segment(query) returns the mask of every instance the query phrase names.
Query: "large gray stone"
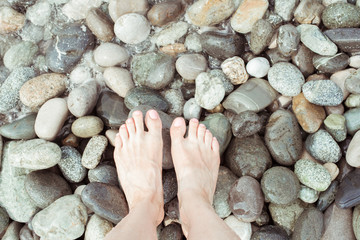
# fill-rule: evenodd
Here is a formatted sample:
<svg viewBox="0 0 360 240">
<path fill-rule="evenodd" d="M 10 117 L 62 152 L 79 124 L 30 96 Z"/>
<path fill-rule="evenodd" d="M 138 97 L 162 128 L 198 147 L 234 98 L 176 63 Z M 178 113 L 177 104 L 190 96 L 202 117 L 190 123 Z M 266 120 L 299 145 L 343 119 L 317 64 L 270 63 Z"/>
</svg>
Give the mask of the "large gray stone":
<svg viewBox="0 0 360 240">
<path fill-rule="evenodd" d="M 5 137 L 11 139 L 17 140 L 24 139 L 22 140 L 32 139 L 36 137 L 36 133 L 35 132 L 34 127 L 36 116 L 36 114 L 31 114 L 23 118 L 19 119 L 7 124 L 1 126 L 0 129 L 0 134 Z"/>
</svg>

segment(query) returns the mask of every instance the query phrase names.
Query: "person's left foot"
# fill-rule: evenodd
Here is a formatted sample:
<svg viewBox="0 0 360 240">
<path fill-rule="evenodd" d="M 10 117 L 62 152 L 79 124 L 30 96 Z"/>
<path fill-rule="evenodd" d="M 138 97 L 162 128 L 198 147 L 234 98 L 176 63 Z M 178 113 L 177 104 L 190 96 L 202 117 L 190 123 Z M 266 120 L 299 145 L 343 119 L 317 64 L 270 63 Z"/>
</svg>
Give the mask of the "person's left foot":
<svg viewBox="0 0 360 240">
<path fill-rule="evenodd" d="M 162 171 L 163 142 L 162 139 L 162 124 L 158 113 L 154 110 L 149 110 L 146 115 L 145 120 L 148 131 L 144 131 L 143 114 L 139 111 L 135 111 L 132 116 L 120 128 L 116 137 L 114 155 L 118 175 L 122 187 L 126 196 L 130 211 L 143 201 L 151 202 L 155 207 L 159 207 L 159 215 L 157 219 L 158 225 L 164 217 L 163 202 Z"/>
</svg>

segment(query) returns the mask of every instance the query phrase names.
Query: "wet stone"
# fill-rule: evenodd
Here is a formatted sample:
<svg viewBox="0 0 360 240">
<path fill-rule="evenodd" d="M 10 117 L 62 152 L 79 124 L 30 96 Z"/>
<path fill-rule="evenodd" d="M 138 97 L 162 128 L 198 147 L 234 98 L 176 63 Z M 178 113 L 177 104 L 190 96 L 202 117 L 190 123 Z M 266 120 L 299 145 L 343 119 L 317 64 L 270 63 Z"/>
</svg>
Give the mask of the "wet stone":
<svg viewBox="0 0 360 240">
<path fill-rule="evenodd" d="M 6 68 L 7 67 L 11 71 L 19 67 L 25 67 L 30 66 L 35 56 L 35 55 L 38 51 L 38 46 L 31 42 L 23 41 L 21 42 L 10 47 L 10 48 L 5 54 L 3 58 L 3 62 Z"/>
<path fill-rule="evenodd" d="M 271 225 L 267 225 L 260 228 L 256 231 L 255 231 L 251 237 L 251 240 L 261 240 L 265 239 L 278 240 L 288 240 L 290 239 L 286 231 L 282 228 L 278 226 Z"/>
<path fill-rule="evenodd" d="M 148 37 L 150 33 L 151 28 L 150 24 L 146 18 L 142 15 L 135 13 L 126 13 L 118 18 L 115 22 L 114 29 L 115 35 L 123 42 L 127 44 L 137 44 L 142 42 L 146 40 Z M 137 29 L 137 32 L 132 30 Z"/>
<path fill-rule="evenodd" d="M 332 182 L 328 188 L 324 191 L 320 193 L 319 198 L 317 204 L 317 208 L 321 211 L 323 212 L 324 211 L 334 202 L 336 194 L 338 190 L 339 185 L 339 181 L 335 180 L 336 181 L 332 181 Z"/>
<path fill-rule="evenodd" d="M 172 44 L 174 44 L 187 33 L 189 26 L 189 24 L 183 21 L 180 21 L 169 24 L 161 30 L 161 31 L 154 34 L 151 41 L 155 42 L 157 46 L 166 46 Z"/>
<path fill-rule="evenodd" d="M 359 189 L 360 189 L 359 185 L 360 181 L 360 171 L 359 169 L 355 169 L 355 170 L 347 174 L 340 184 L 338 190 L 336 194 L 335 202 L 338 207 L 343 208 L 350 208 L 359 204 L 360 202 L 360 193 Z"/>
<path fill-rule="evenodd" d="M 168 102 L 157 92 L 151 89 L 144 87 L 138 87 L 131 89 L 127 94 L 124 101 L 125 104 L 128 109 L 132 109 L 138 106 L 143 105 L 147 105 L 155 108 L 161 111 L 167 112 L 166 111 L 168 110 L 169 106 Z"/>
<path fill-rule="evenodd" d="M 341 142 L 341 141 L 345 140 L 347 133 L 346 125 L 344 116 L 339 114 L 330 114 L 324 121 L 325 128 L 332 136 L 337 142 Z"/>
<path fill-rule="evenodd" d="M 162 94 L 165 99 L 169 104 L 168 114 L 172 114 L 177 116 L 181 116 L 183 115 L 184 99 L 182 94 L 180 90 L 173 89 L 169 89 L 167 90 L 162 92 Z"/>
<path fill-rule="evenodd" d="M 360 128 L 360 108 L 354 108 L 349 110 L 344 113 L 344 116 L 346 120 L 346 126 L 347 130 L 350 135 L 354 135 Z"/>
<path fill-rule="evenodd" d="M 115 36 L 113 28 L 113 23 L 108 18 L 104 12 L 103 12 L 99 9 L 91 9 L 88 13 L 86 17 L 86 24 L 88 27 L 97 38 L 104 42 L 106 42 L 111 41 L 114 37 Z"/>
<path fill-rule="evenodd" d="M 313 58 L 313 64 L 315 68 L 321 72 L 326 73 L 334 73 L 344 69 L 348 66 L 349 62 L 349 58 L 348 54 L 340 53 L 330 57 L 321 56 L 316 54 Z"/>
<path fill-rule="evenodd" d="M 342 102 L 343 98 L 343 94 L 341 88 L 332 81 L 330 80 L 318 80 L 316 81 L 312 81 L 306 82 L 303 86 L 302 90 L 304 95 L 307 100 L 314 104 L 322 106 L 334 106 L 338 105 Z"/>
<path fill-rule="evenodd" d="M 360 8 L 352 4 L 348 3 L 335 3 L 326 7 L 323 12 L 322 17 L 322 21 L 325 26 L 330 29 L 337 28 L 349 28 L 356 27 L 360 26 Z"/>
<path fill-rule="evenodd" d="M 102 43 L 95 49 L 93 53 L 94 55 L 94 61 L 99 65 L 103 67 L 110 67 L 123 64 L 126 63 L 129 58 L 129 54 L 127 51 L 127 49 L 117 44 L 111 43 Z"/>
<path fill-rule="evenodd" d="M 5 137 L 10 139 L 19 140 L 21 139 L 26 140 L 35 138 L 36 136 L 35 132 L 34 127 L 36 116 L 36 114 L 31 114 L 29 115 L 24 117 L 20 119 L 18 119 L 10 123 L 1 126 L 0 129 L 0 134 Z"/>
<path fill-rule="evenodd" d="M 259 19 L 253 26 L 251 31 L 250 42 L 250 48 L 252 52 L 256 55 L 260 54 L 269 44 L 271 40 L 274 33 L 273 27 L 272 27 L 271 23 L 265 20 L 261 19 Z"/>
<path fill-rule="evenodd" d="M 302 0 L 298 5 L 294 13 L 295 20 L 300 23 L 303 24 L 314 24 L 319 25 L 321 21 L 321 15 L 325 7 L 322 5 L 320 0 L 315 1 L 311 0 Z"/>
<path fill-rule="evenodd" d="M 168 2 L 165 2 L 153 5 L 151 9 L 147 12 L 147 17 L 152 25 L 157 26 L 162 26 L 174 20 L 179 17 L 183 10 L 183 7 L 180 1 L 172 1 Z"/>
<path fill-rule="evenodd" d="M 81 165 L 81 155 L 78 151 L 78 150 L 73 147 L 69 146 L 62 146 L 61 149 L 61 154 L 62 152 L 60 163 L 59 161 L 58 165 L 64 177 L 70 182 L 76 182 L 74 183 L 80 182 L 85 178 L 87 174 L 87 169 Z"/>
<path fill-rule="evenodd" d="M 345 81 L 344 85 L 347 90 L 352 93 L 356 94 L 360 94 L 360 70 L 356 70 L 356 71 L 350 74 L 345 80 Z"/>
<path fill-rule="evenodd" d="M 193 118 L 200 119 L 201 111 L 202 108 L 197 104 L 195 98 L 192 98 L 185 102 L 183 109 L 183 114 L 185 119 L 189 120 Z M 1 127 L 0 130 L 1 131 Z M 1 132 L 0 133 L 1 135 Z"/>
<path fill-rule="evenodd" d="M 121 97 L 124 98 L 129 90 L 135 87 L 131 74 L 127 69 L 116 67 L 110 67 L 105 69 L 103 76 L 104 76 L 106 86 L 112 90 L 116 93 Z"/>
<path fill-rule="evenodd" d="M 71 128 L 71 132 L 76 136 L 82 138 L 89 138 L 100 133 L 103 129 L 104 125 L 102 121 L 99 117 L 93 116 L 85 116 L 79 118 L 73 122 Z"/>
<path fill-rule="evenodd" d="M 294 240 L 311 239 L 320 239 L 322 235 L 323 231 L 324 225 L 323 213 L 317 209 L 313 207 L 310 208 L 305 210 L 304 211 L 297 220 L 295 225 L 293 234 L 292 235 L 292 239 Z"/>
<path fill-rule="evenodd" d="M 332 29 L 324 31 L 324 34 L 339 47 L 342 51 L 351 53 L 355 53 L 360 51 L 360 29 L 358 28 L 334 28 L 336 29 Z"/>
<path fill-rule="evenodd" d="M 117 176 L 117 172 L 115 167 L 108 165 L 98 165 L 96 168 L 92 169 L 89 170 L 88 174 L 88 178 L 90 182 L 100 182 L 109 184 L 114 185 L 119 185 L 119 181 Z"/>
<path fill-rule="evenodd" d="M 98 165 L 105 150 L 108 144 L 108 141 L 106 137 L 101 135 L 99 135 L 91 137 L 84 150 L 82 157 L 81 162 L 83 166 L 89 169 L 93 169 Z"/>
<path fill-rule="evenodd" d="M 262 124 L 260 118 L 255 112 L 251 111 L 246 111 L 238 114 L 236 114 L 231 123 L 232 127 L 232 132 L 235 137 L 240 138 L 247 137 L 252 135 L 260 131 L 262 127 Z"/>
</svg>

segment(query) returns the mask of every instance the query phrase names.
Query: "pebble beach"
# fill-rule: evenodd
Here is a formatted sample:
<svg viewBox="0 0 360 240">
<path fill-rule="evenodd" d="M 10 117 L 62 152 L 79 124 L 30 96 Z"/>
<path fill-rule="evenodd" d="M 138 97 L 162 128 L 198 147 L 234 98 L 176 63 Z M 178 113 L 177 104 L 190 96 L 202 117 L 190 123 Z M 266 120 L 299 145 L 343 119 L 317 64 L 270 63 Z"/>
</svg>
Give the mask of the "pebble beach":
<svg viewBox="0 0 360 240">
<path fill-rule="evenodd" d="M 113 157 L 115 134 L 136 109 L 145 113 L 150 109 L 156 109 L 162 121 L 163 155 L 164 220 L 157 228 L 158 240 L 184 240 L 177 197 L 177 182 L 171 155 L 169 130 L 173 119 L 180 116 L 188 120 L 196 118 L 208 128 L 220 143 L 221 162 L 213 204 L 214 210 L 242 240 L 360 240 L 360 0 L 0 0 L 0 240 L 102 240 L 110 230 L 129 213 L 127 201 L 118 178 Z"/>
</svg>

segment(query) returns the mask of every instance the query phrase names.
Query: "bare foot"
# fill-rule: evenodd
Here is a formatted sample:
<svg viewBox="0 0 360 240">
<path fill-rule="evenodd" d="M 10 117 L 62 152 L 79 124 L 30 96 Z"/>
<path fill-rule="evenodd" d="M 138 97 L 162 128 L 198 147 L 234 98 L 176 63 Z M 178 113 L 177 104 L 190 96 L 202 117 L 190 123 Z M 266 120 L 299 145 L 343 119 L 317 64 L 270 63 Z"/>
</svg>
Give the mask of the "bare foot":
<svg viewBox="0 0 360 240">
<path fill-rule="evenodd" d="M 218 142 L 215 137 L 213 137 L 210 131 L 206 129 L 205 125 L 199 123 L 197 119 L 191 119 L 189 124 L 188 135 L 185 139 L 184 137 L 186 126 L 183 118 L 176 118 L 171 127 L 170 131 L 172 143 L 171 150 L 178 183 L 178 195 L 181 219 L 185 236 L 187 233 L 187 224 L 188 222 L 186 210 L 186 204 L 193 204 L 199 201 L 210 207 L 211 207 L 216 186 L 217 179 L 220 161 L 219 146 Z"/>
<path fill-rule="evenodd" d="M 143 202 L 151 202 L 157 213 L 156 220 L 157 224 L 161 223 L 164 216 L 163 205 L 162 169 L 163 144 L 162 139 L 162 124 L 158 114 L 155 110 L 149 110 L 146 115 L 145 120 L 148 131 L 144 131 L 143 117 L 141 111 L 135 111 L 130 119 L 128 119 L 125 124 L 120 127 L 119 132 L 116 137 L 114 155 L 118 176 L 127 199 L 130 211 Z"/>
</svg>

